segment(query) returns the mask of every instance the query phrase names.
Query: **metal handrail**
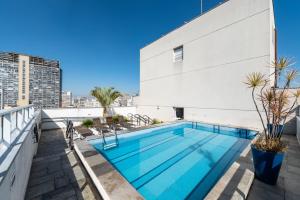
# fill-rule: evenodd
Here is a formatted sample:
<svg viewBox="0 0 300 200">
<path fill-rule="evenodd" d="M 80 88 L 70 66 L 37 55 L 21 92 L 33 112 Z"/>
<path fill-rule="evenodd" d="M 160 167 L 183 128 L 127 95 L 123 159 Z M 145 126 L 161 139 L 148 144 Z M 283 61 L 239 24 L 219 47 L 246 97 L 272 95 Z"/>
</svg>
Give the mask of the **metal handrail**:
<svg viewBox="0 0 300 200">
<path fill-rule="evenodd" d="M 39 110 L 35 111 L 33 105 L 29 105 L 25 106 L 22 106 L 5 110 L 0 110 L 0 120 L 2 121 L 0 124 L 0 145 L 6 147 L 6 148 L 10 148 L 10 147 L 20 135 L 22 133 L 23 133 L 28 124 L 39 114 L 41 113 L 41 110 Z M 0 155 L 2 155 L 1 151 Z"/>
<path fill-rule="evenodd" d="M 128 113 L 127 116 L 131 122 L 133 122 L 134 114 L 130 113 Z"/>
<path fill-rule="evenodd" d="M 138 124 L 136 125 L 140 125 L 140 118 L 138 114 L 136 114 L 132 116 L 132 122 L 135 122 Z M 134 118 L 134 121 L 133 120 Z"/>
<path fill-rule="evenodd" d="M 143 118 L 147 120 L 149 126 L 153 121 L 148 115 L 143 115 Z"/>
<path fill-rule="evenodd" d="M 194 128 L 197 129 L 197 127 L 198 123 L 193 121 L 192 122 L 192 128 L 196 127 Z"/>
<path fill-rule="evenodd" d="M 1 116 L 12 113 L 12 112 L 16 112 L 22 110 L 22 109 L 33 108 L 33 104 L 29 104 L 31 105 L 21 106 L 16 107 L 3 110 L 0 110 L 0 116 Z"/>
<path fill-rule="evenodd" d="M 148 125 L 151 123 L 152 123 L 152 119 L 149 116 L 145 115 L 136 114 L 128 113 L 127 116 L 128 117 L 130 121 L 135 122 L 138 124 L 136 125 L 141 125 L 141 121 L 142 123 L 143 121 L 144 125 Z"/>
<path fill-rule="evenodd" d="M 216 129 L 218 134 L 219 132 L 220 134 L 220 125 L 213 125 L 213 132 L 216 132 Z M 216 128 L 217 126 L 217 129 Z"/>
<path fill-rule="evenodd" d="M 119 144 L 119 142 L 116 129 L 114 127 L 114 132 L 116 145 L 117 147 Z"/>
<path fill-rule="evenodd" d="M 147 125 L 147 119 L 145 119 L 139 114 L 135 114 L 134 117 L 138 119 L 138 124 L 140 125 L 141 120 L 144 124 L 145 125 Z"/>
<path fill-rule="evenodd" d="M 137 114 L 135 114 L 134 117 L 135 118 L 138 125 L 140 125 L 140 116 Z"/>
<path fill-rule="evenodd" d="M 102 147 L 105 151 L 105 147 L 108 145 L 106 139 L 105 140 L 105 135 L 101 129 L 102 140 L 103 139 Z M 114 127 L 113 131 L 115 138 L 115 146 L 116 148 L 119 144 L 119 142 L 116 129 Z"/>
<path fill-rule="evenodd" d="M 102 145 L 104 150 L 105 145 L 107 145 L 107 144 L 104 133 L 103 134 L 103 130 L 101 130 L 102 140 L 103 138 L 103 144 Z"/>
</svg>

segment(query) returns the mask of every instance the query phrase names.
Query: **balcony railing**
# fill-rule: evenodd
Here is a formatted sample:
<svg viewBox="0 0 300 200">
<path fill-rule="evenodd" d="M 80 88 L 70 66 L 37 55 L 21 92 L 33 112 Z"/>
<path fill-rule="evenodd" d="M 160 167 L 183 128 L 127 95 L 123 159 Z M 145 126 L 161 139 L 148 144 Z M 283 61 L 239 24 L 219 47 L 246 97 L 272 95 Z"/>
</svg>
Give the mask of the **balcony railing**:
<svg viewBox="0 0 300 200">
<path fill-rule="evenodd" d="M 0 154 L 12 144 L 22 131 L 27 125 L 34 116 L 34 109 L 33 105 L 29 105 L 27 106 L 14 108 L 0 111 Z"/>
</svg>

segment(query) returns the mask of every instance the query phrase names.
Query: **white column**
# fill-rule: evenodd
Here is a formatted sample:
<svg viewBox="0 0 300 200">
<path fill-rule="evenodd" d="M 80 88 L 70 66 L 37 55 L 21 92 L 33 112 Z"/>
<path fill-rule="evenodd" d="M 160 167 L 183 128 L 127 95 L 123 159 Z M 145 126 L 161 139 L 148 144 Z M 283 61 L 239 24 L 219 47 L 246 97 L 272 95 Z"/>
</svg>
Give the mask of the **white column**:
<svg viewBox="0 0 300 200">
<path fill-rule="evenodd" d="M 21 112 L 22 112 L 22 126 L 24 126 L 26 122 L 25 119 L 25 109 L 23 108 Z"/>
<path fill-rule="evenodd" d="M 17 127 L 18 129 L 22 129 L 23 127 L 23 111 L 22 110 L 18 110 L 17 113 Z"/>
<path fill-rule="evenodd" d="M 14 131 L 17 127 L 17 112 L 15 111 L 16 112 L 11 112 L 11 116 L 10 120 L 11 126 L 11 131 Z"/>
<path fill-rule="evenodd" d="M 29 108 L 29 114 L 30 118 L 32 118 L 34 114 L 34 107 L 32 106 L 30 107 Z"/>
<path fill-rule="evenodd" d="M 24 120 L 26 124 L 28 121 L 28 111 L 29 113 L 28 108 L 24 108 Z"/>
<path fill-rule="evenodd" d="M 11 113 L 8 113 L 4 115 L 3 118 L 3 139 L 6 143 L 10 144 L 11 142 Z"/>
</svg>

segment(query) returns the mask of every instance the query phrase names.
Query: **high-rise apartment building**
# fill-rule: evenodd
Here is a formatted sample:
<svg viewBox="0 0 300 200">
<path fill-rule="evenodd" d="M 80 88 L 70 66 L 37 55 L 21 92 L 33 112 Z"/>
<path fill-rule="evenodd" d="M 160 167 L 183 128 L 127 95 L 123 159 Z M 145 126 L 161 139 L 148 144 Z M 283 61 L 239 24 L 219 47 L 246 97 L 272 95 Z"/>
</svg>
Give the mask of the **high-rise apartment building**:
<svg viewBox="0 0 300 200">
<path fill-rule="evenodd" d="M 45 59 L 40 57 L 8 52 L 0 52 L 0 79 L 1 95 L 3 95 L 1 98 L 2 106 L 7 107 L 23 106 L 30 104 L 34 104 L 36 108 L 56 108 L 61 106 L 61 70 L 59 65 L 59 61 Z"/>
</svg>

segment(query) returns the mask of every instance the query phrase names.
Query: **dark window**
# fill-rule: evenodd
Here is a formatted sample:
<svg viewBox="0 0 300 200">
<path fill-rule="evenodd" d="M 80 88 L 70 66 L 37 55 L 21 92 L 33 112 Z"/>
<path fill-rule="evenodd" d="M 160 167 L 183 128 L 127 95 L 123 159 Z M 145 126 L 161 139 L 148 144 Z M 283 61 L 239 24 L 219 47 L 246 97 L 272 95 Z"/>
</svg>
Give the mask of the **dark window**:
<svg viewBox="0 0 300 200">
<path fill-rule="evenodd" d="M 179 62 L 183 60 L 183 46 L 180 46 L 175 48 L 174 47 L 173 51 L 174 59 L 173 57 L 174 62 Z"/>
<path fill-rule="evenodd" d="M 173 108 L 175 109 L 176 118 L 180 119 L 184 119 L 184 108 L 178 107 Z"/>
</svg>

